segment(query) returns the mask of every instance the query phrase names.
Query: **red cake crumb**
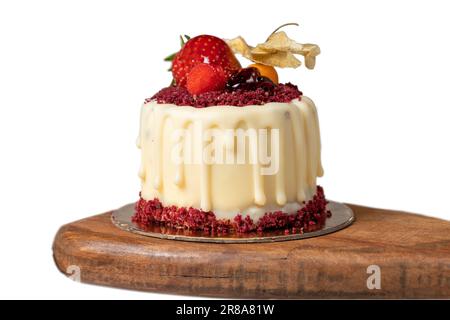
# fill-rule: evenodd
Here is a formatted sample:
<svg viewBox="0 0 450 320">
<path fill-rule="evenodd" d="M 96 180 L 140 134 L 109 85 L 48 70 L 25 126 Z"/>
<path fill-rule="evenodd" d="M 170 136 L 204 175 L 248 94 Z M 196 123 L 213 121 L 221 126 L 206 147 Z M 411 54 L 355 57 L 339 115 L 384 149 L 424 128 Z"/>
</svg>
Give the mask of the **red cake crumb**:
<svg viewBox="0 0 450 320">
<path fill-rule="evenodd" d="M 191 207 L 187 208 L 183 207 L 169 206 L 164 207 L 158 199 L 146 200 L 141 197 L 136 203 L 135 208 L 135 213 L 132 219 L 133 222 L 146 226 L 152 223 L 158 223 L 170 227 L 194 230 L 202 230 L 208 233 L 226 233 L 234 231 L 238 233 L 259 232 L 266 230 L 284 229 L 286 234 L 308 232 L 320 229 L 324 226 L 326 218 L 331 216 L 331 212 L 326 209 L 327 202 L 322 187 L 317 186 L 317 191 L 313 198 L 294 214 L 289 214 L 279 211 L 265 213 L 265 215 L 255 223 L 248 215 L 244 217 L 239 213 L 233 220 L 234 221 L 217 219 L 212 211 L 207 212 L 197 209 Z"/>
<path fill-rule="evenodd" d="M 288 83 L 286 84 L 278 84 L 271 90 L 265 90 L 262 88 L 258 88 L 251 90 L 245 89 L 212 91 L 194 96 L 189 93 L 186 88 L 173 86 L 162 89 L 152 97 L 145 100 L 145 102 L 155 101 L 159 103 L 172 104 L 180 106 L 191 106 L 201 108 L 211 106 L 229 105 L 233 106 L 262 105 L 266 103 L 275 102 L 284 103 L 292 101 L 294 99 L 300 99 L 302 94 L 295 85 Z"/>
</svg>

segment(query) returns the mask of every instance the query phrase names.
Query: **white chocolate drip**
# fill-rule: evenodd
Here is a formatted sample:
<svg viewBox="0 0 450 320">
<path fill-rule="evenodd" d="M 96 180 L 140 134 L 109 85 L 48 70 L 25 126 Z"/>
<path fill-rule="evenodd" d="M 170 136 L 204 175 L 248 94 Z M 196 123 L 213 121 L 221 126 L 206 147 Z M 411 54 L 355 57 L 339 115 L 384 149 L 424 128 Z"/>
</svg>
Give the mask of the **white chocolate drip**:
<svg viewBox="0 0 450 320">
<path fill-rule="evenodd" d="M 317 176 L 323 176 L 323 171 L 320 158 L 320 137 L 317 111 L 312 101 L 303 96 L 300 102 L 297 98 L 290 103 L 270 103 L 259 106 L 236 107 L 230 106 L 214 106 L 206 108 L 198 108 L 151 102 L 142 105 L 140 129 L 137 145 L 142 150 L 141 165 L 139 172 L 142 184 L 142 198 L 147 199 L 159 198 L 164 205 L 189 206 L 196 207 L 206 211 L 214 211 L 217 217 L 230 217 L 234 214 L 248 212 L 254 218 L 260 218 L 268 208 L 275 209 L 290 208 L 310 199 L 315 192 Z M 183 129 L 192 133 L 192 140 L 198 140 L 197 135 L 215 128 L 219 130 L 277 129 L 279 133 L 278 139 L 271 141 L 274 149 L 271 153 L 278 152 L 280 157 L 271 157 L 272 161 L 278 160 L 278 170 L 272 175 L 261 175 L 263 165 L 258 161 L 247 161 L 258 154 L 258 140 L 248 138 L 248 158 L 244 164 L 226 164 L 208 163 L 204 158 L 204 140 L 191 150 L 186 149 L 187 140 L 181 145 L 180 156 L 183 162 L 173 163 L 171 156 L 175 142 L 171 136 L 176 130 Z M 225 159 L 230 159 L 236 156 L 234 137 L 223 136 L 225 143 Z M 186 159 L 199 159 L 198 164 L 186 163 Z M 193 123 L 200 123 L 200 131 Z"/>
</svg>

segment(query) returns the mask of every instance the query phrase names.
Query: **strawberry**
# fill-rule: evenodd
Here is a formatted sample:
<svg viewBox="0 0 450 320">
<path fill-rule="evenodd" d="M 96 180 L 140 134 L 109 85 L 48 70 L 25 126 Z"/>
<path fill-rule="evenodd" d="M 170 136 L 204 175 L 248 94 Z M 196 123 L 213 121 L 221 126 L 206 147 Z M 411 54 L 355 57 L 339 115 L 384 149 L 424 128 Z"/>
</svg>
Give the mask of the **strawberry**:
<svg viewBox="0 0 450 320">
<path fill-rule="evenodd" d="M 193 95 L 197 95 L 205 92 L 219 90 L 224 88 L 227 80 L 224 70 L 219 66 L 215 66 L 203 63 L 201 63 L 194 66 L 191 71 L 187 74 L 186 86 L 189 92 Z"/>
<path fill-rule="evenodd" d="M 236 58 L 229 46 L 222 39 L 209 35 L 202 35 L 189 39 L 182 48 L 176 55 L 173 60 L 172 67 L 172 71 L 173 77 L 177 86 L 186 86 L 187 76 L 194 66 L 202 63 L 217 67 L 221 67 L 226 77 L 229 78 L 233 73 L 241 68 L 239 61 Z"/>
</svg>

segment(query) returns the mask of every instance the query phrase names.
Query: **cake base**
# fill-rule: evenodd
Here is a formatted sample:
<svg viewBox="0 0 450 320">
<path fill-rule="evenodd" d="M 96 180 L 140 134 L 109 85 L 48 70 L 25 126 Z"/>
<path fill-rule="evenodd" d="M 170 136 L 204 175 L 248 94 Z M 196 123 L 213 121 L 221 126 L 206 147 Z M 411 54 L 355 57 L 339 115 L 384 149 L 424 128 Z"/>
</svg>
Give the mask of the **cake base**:
<svg viewBox="0 0 450 320">
<path fill-rule="evenodd" d="M 132 218 L 135 213 L 135 204 L 129 204 L 111 212 L 111 217 L 112 223 L 123 230 L 146 236 L 164 239 L 199 242 L 222 243 L 246 243 L 269 242 L 295 240 L 319 236 L 331 233 L 342 229 L 350 225 L 354 220 L 354 216 L 352 210 L 347 206 L 338 202 L 330 201 L 326 206 L 326 210 L 332 213 L 330 217 L 326 218 L 323 224 L 314 229 L 308 231 L 296 230 L 295 228 L 267 229 L 257 231 L 242 233 L 237 232 L 233 229 L 225 233 L 216 233 L 208 231 L 198 230 L 193 230 L 182 228 L 167 227 L 158 222 L 149 222 L 145 225 L 134 223 Z"/>
<path fill-rule="evenodd" d="M 59 270 L 86 283 L 154 292 L 201 296 L 244 298 L 450 298 L 450 222 L 414 214 L 350 205 L 357 219 L 351 227 L 320 237 L 282 242 L 233 244 L 216 244 L 165 240 L 143 236 L 122 230 L 111 224 L 111 212 L 94 216 L 65 225 L 58 231 L 53 244 L 54 259 Z"/>
</svg>

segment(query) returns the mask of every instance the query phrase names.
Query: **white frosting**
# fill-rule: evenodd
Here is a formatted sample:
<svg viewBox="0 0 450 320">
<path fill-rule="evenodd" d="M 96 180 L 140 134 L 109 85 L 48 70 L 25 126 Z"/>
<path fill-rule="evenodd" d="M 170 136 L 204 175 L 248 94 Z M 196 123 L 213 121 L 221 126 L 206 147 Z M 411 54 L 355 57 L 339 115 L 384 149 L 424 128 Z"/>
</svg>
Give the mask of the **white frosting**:
<svg viewBox="0 0 450 320">
<path fill-rule="evenodd" d="M 141 167 L 139 173 L 142 183 L 141 196 L 147 200 L 157 197 L 165 206 L 170 205 L 199 208 L 205 211 L 213 211 L 218 219 L 231 219 L 238 213 L 247 214 L 256 222 L 264 213 L 280 210 L 293 214 L 301 207 L 301 203 L 311 199 L 316 189 L 316 178 L 323 175 L 320 153 L 320 137 L 317 111 L 312 100 L 303 96 L 300 102 L 297 98 L 290 103 L 271 103 L 241 107 L 229 106 L 213 106 L 205 108 L 198 108 L 168 104 L 159 104 L 153 101 L 143 105 L 141 111 L 140 129 L 137 145 L 142 151 Z M 234 129 L 278 129 L 280 139 L 273 139 L 270 151 L 278 150 L 279 157 L 278 170 L 273 175 L 261 175 L 262 163 L 227 164 L 221 163 L 174 163 L 172 154 L 175 142 L 172 134 L 178 130 L 183 129 L 194 137 L 198 122 L 202 131 L 214 128 L 221 130 Z M 181 144 L 181 156 L 184 161 L 188 156 L 186 149 L 187 141 Z M 258 145 L 249 140 L 248 147 L 253 152 Z M 226 149 L 225 153 L 233 155 L 237 150 L 233 147 Z M 194 149 L 194 157 L 203 151 Z"/>
</svg>

